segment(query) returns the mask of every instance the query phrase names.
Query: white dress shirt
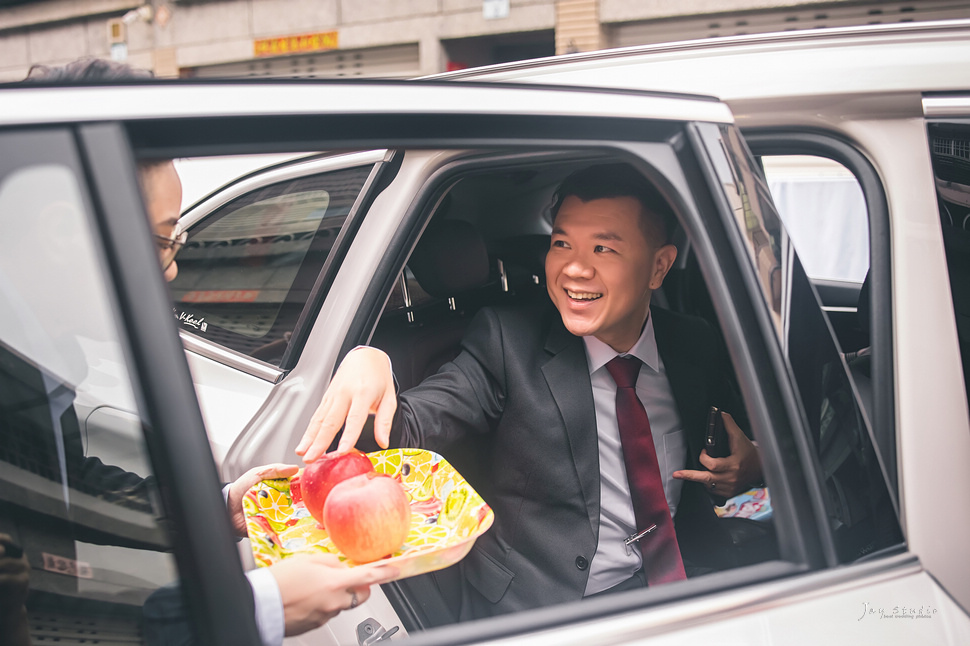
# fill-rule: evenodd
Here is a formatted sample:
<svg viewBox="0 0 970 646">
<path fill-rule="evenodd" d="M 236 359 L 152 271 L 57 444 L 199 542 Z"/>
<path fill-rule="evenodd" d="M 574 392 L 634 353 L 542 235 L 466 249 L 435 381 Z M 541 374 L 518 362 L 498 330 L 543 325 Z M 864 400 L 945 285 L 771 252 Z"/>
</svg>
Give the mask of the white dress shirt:
<svg viewBox="0 0 970 646">
<path fill-rule="evenodd" d="M 600 476 L 600 519 L 597 549 L 591 562 L 585 595 L 590 595 L 607 589 L 631 577 L 642 565 L 641 553 L 636 544 L 626 546 L 623 540 L 641 528 L 637 528 L 622 450 L 616 414 L 616 384 L 605 365 L 619 354 L 608 345 L 591 336 L 583 336 L 592 387 L 598 436 Z M 671 517 L 675 514 L 681 493 L 682 481 L 672 478 L 672 472 L 686 467 L 687 449 L 685 435 L 663 364 L 658 353 L 652 320 L 650 316 L 640 337 L 626 355 L 633 355 L 643 361 L 636 384 L 636 393 L 647 412 Z"/>
<path fill-rule="evenodd" d="M 255 607 L 255 617 L 258 630 L 263 646 L 280 646 L 283 641 L 285 629 L 285 620 L 281 593 L 275 578 L 268 568 L 263 567 L 250 570 L 245 573 L 253 592 Z M 224 500 L 227 500 L 231 483 L 224 486 L 222 490 Z"/>
<path fill-rule="evenodd" d="M 285 627 L 285 619 L 281 594 L 275 578 L 270 570 L 264 567 L 251 570 L 246 572 L 254 597 L 256 622 L 263 646 L 280 646 L 283 642 Z"/>
</svg>

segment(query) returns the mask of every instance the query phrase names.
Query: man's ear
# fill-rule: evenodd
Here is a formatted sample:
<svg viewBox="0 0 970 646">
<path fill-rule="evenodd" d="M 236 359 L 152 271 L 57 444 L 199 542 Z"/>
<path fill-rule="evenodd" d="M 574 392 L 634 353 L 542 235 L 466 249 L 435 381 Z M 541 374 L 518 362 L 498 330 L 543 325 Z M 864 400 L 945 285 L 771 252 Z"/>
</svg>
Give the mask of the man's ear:
<svg viewBox="0 0 970 646">
<path fill-rule="evenodd" d="M 649 286 L 652 291 L 660 288 L 667 274 L 675 262 L 677 255 L 677 247 L 672 244 L 666 244 L 655 252 L 651 278 Z"/>
</svg>

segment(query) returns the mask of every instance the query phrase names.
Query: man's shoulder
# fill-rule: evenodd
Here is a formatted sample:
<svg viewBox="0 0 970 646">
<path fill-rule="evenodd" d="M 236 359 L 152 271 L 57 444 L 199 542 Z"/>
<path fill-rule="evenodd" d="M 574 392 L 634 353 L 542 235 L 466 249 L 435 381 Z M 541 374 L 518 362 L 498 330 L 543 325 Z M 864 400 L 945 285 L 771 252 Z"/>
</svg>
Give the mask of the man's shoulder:
<svg viewBox="0 0 970 646">
<path fill-rule="evenodd" d="M 690 354 L 712 352 L 717 345 L 717 336 L 715 330 L 707 320 L 702 317 L 680 313 L 657 307 L 651 307 L 651 315 L 654 321 L 654 329 L 657 340 L 658 346 L 674 346 L 686 350 Z"/>
<path fill-rule="evenodd" d="M 712 327 L 707 320 L 699 316 L 681 313 L 660 307 L 655 306 L 651 306 L 651 314 L 654 318 L 654 323 L 655 327 L 659 326 L 665 328 L 678 328 L 683 327 L 690 331 L 699 332 L 705 331 L 709 333 L 712 331 Z"/>
<path fill-rule="evenodd" d="M 476 315 L 466 335 L 466 347 L 471 339 L 487 340 L 490 345 L 497 343 L 506 348 L 514 346 L 520 350 L 527 348 L 540 348 L 544 346 L 548 337 L 562 326 L 561 318 L 550 302 L 534 302 L 526 304 L 487 306 L 482 308 Z"/>
<path fill-rule="evenodd" d="M 553 305 L 548 301 L 540 301 L 522 304 L 487 306 L 482 308 L 475 317 L 486 320 L 492 325 L 498 325 L 504 328 L 525 331 L 530 329 L 538 331 L 547 331 L 552 324 L 562 319 Z"/>
</svg>

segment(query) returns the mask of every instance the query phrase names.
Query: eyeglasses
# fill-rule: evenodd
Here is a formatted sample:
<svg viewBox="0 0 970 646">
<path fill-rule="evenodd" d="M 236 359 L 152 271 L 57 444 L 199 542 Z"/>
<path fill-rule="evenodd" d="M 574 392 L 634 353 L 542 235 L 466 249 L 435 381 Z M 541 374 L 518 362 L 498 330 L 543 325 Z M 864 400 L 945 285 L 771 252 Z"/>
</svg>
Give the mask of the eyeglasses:
<svg viewBox="0 0 970 646">
<path fill-rule="evenodd" d="M 160 253 L 160 259 L 163 271 L 167 270 L 175 259 L 176 255 L 187 239 L 187 231 L 182 231 L 180 225 L 176 224 L 172 236 L 168 237 L 158 234 L 153 234 Z"/>
</svg>

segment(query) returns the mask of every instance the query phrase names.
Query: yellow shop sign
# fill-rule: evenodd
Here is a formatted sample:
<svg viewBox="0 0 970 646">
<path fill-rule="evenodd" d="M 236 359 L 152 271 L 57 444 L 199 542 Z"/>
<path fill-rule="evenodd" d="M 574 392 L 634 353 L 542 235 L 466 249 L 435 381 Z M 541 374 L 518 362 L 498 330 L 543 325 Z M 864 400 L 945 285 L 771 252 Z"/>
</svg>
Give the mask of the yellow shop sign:
<svg viewBox="0 0 970 646">
<path fill-rule="evenodd" d="M 254 56 L 259 57 L 275 56 L 332 50 L 338 48 L 338 31 L 260 39 L 254 41 Z"/>
</svg>

